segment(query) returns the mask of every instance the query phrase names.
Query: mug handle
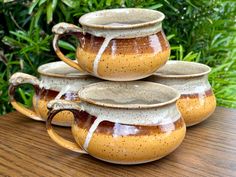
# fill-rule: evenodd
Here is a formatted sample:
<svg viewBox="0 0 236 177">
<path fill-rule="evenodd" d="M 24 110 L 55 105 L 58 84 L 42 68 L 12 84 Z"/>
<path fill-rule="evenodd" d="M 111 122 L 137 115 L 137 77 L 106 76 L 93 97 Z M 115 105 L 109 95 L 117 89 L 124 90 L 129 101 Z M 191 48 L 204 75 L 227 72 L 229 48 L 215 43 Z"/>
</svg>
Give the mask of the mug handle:
<svg viewBox="0 0 236 177">
<path fill-rule="evenodd" d="M 83 30 L 79 27 L 75 25 L 63 22 L 59 23 L 54 26 L 53 25 L 52 31 L 55 35 L 54 34 L 53 45 L 54 50 L 59 58 L 70 66 L 82 72 L 84 72 L 84 71 L 77 63 L 73 61 L 69 58 L 64 55 L 61 51 L 58 45 L 59 40 L 61 37 L 62 36 L 66 34 L 70 34 L 73 35 L 73 33 L 83 33 Z"/>
<path fill-rule="evenodd" d="M 44 121 L 36 112 L 29 109 L 25 107 L 21 104 L 14 99 L 16 98 L 14 98 L 17 87 L 24 84 L 29 84 L 33 85 L 36 95 L 39 91 L 39 80 L 35 77 L 31 75 L 19 72 L 17 72 L 10 77 L 9 81 L 10 85 L 8 91 L 10 98 L 11 105 L 19 112 L 26 116 L 38 121 Z"/>
<path fill-rule="evenodd" d="M 47 106 L 49 111 L 48 117 L 46 121 L 46 128 L 49 135 L 52 140 L 53 140 L 59 145 L 65 148 L 73 151 L 76 152 L 84 154 L 87 154 L 87 152 L 82 149 L 79 145 L 73 142 L 67 140 L 62 137 L 55 132 L 52 127 L 52 121 L 56 114 L 60 113 L 59 112 L 67 110 L 73 113 L 75 121 L 77 121 L 79 117 L 79 115 L 78 111 L 81 111 L 81 108 L 75 103 L 70 101 L 62 100 L 53 100 L 49 102 Z"/>
</svg>

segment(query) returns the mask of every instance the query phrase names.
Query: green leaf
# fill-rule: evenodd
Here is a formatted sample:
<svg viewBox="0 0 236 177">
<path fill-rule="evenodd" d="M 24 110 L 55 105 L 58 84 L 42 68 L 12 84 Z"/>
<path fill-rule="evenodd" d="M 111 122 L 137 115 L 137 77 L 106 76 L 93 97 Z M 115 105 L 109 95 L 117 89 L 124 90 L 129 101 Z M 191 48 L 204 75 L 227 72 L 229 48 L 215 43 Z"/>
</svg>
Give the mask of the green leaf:
<svg viewBox="0 0 236 177">
<path fill-rule="evenodd" d="M 167 36 L 167 40 L 170 40 L 175 37 L 175 34 L 172 34 Z"/>
<path fill-rule="evenodd" d="M 174 11 L 178 13 L 179 13 L 179 10 L 172 5 L 168 0 L 164 0 L 164 2 L 166 2 L 169 7 Z"/>
<path fill-rule="evenodd" d="M 186 0 L 186 2 L 192 6 L 197 9 L 200 9 L 192 3 L 191 0 Z"/>
<path fill-rule="evenodd" d="M 52 8 L 54 11 L 57 5 L 58 1 L 59 0 L 52 0 Z"/>
<path fill-rule="evenodd" d="M 38 27 L 38 23 L 40 18 L 42 15 L 44 8 L 45 7 L 41 6 L 36 13 L 33 18 L 32 23 L 33 21 L 33 25 L 36 29 Z M 32 32 L 32 29 L 31 30 Z"/>
<path fill-rule="evenodd" d="M 106 0 L 106 6 L 111 6 L 111 4 L 112 0 Z"/>
<path fill-rule="evenodd" d="M 156 4 L 147 8 L 149 9 L 153 9 L 154 10 L 159 8 L 163 6 L 162 4 Z"/>
<path fill-rule="evenodd" d="M 24 91 L 20 88 L 18 90 L 22 99 L 25 105 L 26 103 L 27 105 L 28 100 L 27 99 Z"/>
<path fill-rule="evenodd" d="M 182 60 L 183 60 L 183 48 L 181 44 L 179 47 L 179 55 L 180 53 L 179 59 Z"/>
<path fill-rule="evenodd" d="M 72 0 L 60 0 L 69 7 L 73 8 L 74 6 L 75 8 L 75 2 Z"/>
<path fill-rule="evenodd" d="M 12 34 L 18 37 L 19 38 L 24 40 L 30 43 L 35 44 L 35 42 L 29 38 L 26 34 L 27 33 L 21 32 L 23 31 L 18 31 L 16 32 L 10 31 L 10 34 Z"/>
<path fill-rule="evenodd" d="M 39 5 L 40 6 L 46 2 L 48 0 L 40 0 Z"/>
<path fill-rule="evenodd" d="M 53 19 L 53 10 L 52 3 L 49 3 L 47 6 L 47 24 L 51 23 Z"/>
<path fill-rule="evenodd" d="M 25 45 L 23 44 L 17 40 L 12 38 L 8 36 L 4 36 L 2 40 L 2 42 L 6 45 L 13 47 L 22 47 Z"/>
<path fill-rule="evenodd" d="M 59 43 L 59 47 L 60 47 L 67 50 L 75 52 L 76 50 L 76 48 L 72 45 L 67 42 L 66 42 L 62 40 L 60 40 Z"/>
<path fill-rule="evenodd" d="M 30 14 L 32 14 L 33 11 L 37 4 L 38 4 L 39 0 L 34 0 L 31 5 L 28 12 Z"/>
</svg>

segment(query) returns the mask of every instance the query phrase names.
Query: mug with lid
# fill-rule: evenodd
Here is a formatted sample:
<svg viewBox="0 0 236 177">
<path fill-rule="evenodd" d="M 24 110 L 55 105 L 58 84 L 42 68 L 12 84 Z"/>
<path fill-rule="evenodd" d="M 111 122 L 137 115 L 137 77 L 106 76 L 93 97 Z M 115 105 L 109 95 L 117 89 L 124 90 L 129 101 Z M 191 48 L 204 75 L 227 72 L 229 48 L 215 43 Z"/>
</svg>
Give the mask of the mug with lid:
<svg viewBox="0 0 236 177">
<path fill-rule="evenodd" d="M 150 162 L 161 158 L 167 155 L 176 149 L 180 145 L 184 138 L 186 130 L 185 124 L 176 106 L 176 102 L 180 95 L 178 92 L 170 87 L 151 82 L 137 81 L 131 82 L 100 82 L 86 86 L 79 91 L 78 95 L 81 101 L 76 103 L 64 100 L 53 100 L 48 103 L 49 115 L 47 121 L 47 130 L 50 137 L 57 143 L 63 147 L 79 153 L 87 153 L 94 157 L 104 161 L 120 164 L 136 164 Z M 64 110 L 71 111 L 74 115 L 74 121 L 72 124 L 72 133 L 76 143 L 64 139 L 57 134 L 53 129 L 51 122 L 57 114 Z"/>
<path fill-rule="evenodd" d="M 214 112 L 216 105 L 216 100 L 212 89 L 210 84 L 208 80 L 208 75 L 211 70 L 209 66 L 202 64 L 193 62 L 181 61 L 168 61 L 167 64 L 150 77 L 146 79 L 146 80 L 167 85 L 172 87 L 180 92 L 181 96 L 177 103 L 178 108 L 180 111 L 184 119 L 187 126 L 191 126 L 199 123 L 206 119 Z"/>
<path fill-rule="evenodd" d="M 79 101 L 77 96 L 77 92 L 80 88 L 84 86 L 92 83 L 99 82 L 100 80 L 87 74 L 78 71 L 68 66 L 64 62 L 60 61 L 61 62 L 53 62 L 43 65 L 38 68 L 38 72 L 40 73 L 40 80 L 34 76 L 27 74 L 18 72 L 12 75 L 9 81 L 10 83 L 9 89 L 10 101 L 12 105 L 16 110 L 25 115 L 35 120 L 44 121 L 47 117 L 48 110 L 47 109 L 47 104 L 50 100 L 62 98 L 62 99 L 74 101 Z M 15 100 L 15 92 L 18 86 L 24 84 L 32 84 L 35 90 L 35 93 L 33 97 L 33 106 L 34 110 L 26 108 L 21 104 Z M 56 116 L 53 122 L 55 124 L 65 126 L 70 126 L 72 121 L 73 117 L 71 113 L 67 111 L 62 112 Z"/>
<path fill-rule="evenodd" d="M 162 28 L 162 22 L 164 18 L 164 14 L 158 11 L 146 9 L 132 8 L 124 8 L 118 9 L 103 10 L 89 13 L 82 16 L 79 21 L 82 26 L 81 28 L 72 24 L 64 23 L 60 23 L 54 26 L 52 30 L 54 34 L 53 46 L 58 57 L 69 65 L 81 71 L 85 71 L 92 75 L 106 80 L 119 81 L 129 81 L 144 78 L 151 75 L 159 68 L 166 63 L 170 55 L 170 47 Z M 60 50 L 58 46 L 58 40 L 62 37 L 69 34 L 75 36 L 81 44 L 77 47 L 76 56 L 78 63 L 76 63 L 65 56 Z"/>
</svg>

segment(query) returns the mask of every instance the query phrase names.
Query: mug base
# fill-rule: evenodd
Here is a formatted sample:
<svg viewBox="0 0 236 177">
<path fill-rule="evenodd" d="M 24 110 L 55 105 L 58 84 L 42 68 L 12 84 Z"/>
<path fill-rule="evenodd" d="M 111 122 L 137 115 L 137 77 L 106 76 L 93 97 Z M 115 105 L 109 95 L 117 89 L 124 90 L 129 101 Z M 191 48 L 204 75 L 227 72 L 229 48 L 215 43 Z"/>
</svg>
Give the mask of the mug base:
<svg viewBox="0 0 236 177">
<path fill-rule="evenodd" d="M 106 160 L 93 156 L 91 156 L 102 161 L 109 163 L 120 165 L 136 165 L 143 164 L 155 161 L 160 159 L 166 156 L 163 156 L 153 159 L 145 161 L 139 162 L 119 162 Z"/>
</svg>

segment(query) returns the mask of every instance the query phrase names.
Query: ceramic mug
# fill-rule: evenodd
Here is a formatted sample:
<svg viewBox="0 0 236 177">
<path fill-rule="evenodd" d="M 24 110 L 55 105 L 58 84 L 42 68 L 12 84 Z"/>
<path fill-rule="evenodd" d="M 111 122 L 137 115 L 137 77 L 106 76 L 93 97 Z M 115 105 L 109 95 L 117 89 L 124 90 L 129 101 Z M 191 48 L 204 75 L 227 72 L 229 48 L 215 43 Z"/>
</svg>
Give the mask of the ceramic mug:
<svg viewBox="0 0 236 177">
<path fill-rule="evenodd" d="M 99 82 L 100 80 L 91 76 L 87 74 L 82 73 L 70 67 L 63 62 L 54 62 L 46 64 L 39 67 L 38 71 L 40 74 L 40 80 L 37 78 L 31 75 L 23 73 L 16 73 L 12 75 L 9 81 L 10 83 L 9 90 L 10 100 L 12 105 L 16 110 L 25 115 L 35 120 L 44 121 L 47 117 L 48 110 L 47 109 L 47 103 L 51 100 L 56 98 L 58 99 L 60 98 L 77 102 L 79 99 L 77 96 L 77 92 L 80 88 L 84 86 L 92 83 Z M 34 110 L 26 108 L 21 104 L 15 100 L 14 95 L 15 97 L 15 92 L 17 87 L 23 84 L 29 84 L 33 85 L 35 90 L 35 94 L 33 97 L 33 106 Z M 65 126 L 71 126 L 71 121 L 73 118 L 72 113 L 64 111 L 66 112 L 62 112 L 56 116 L 53 123 L 58 125 Z"/>
<path fill-rule="evenodd" d="M 154 75 L 146 79 L 146 80 L 155 82 L 167 85 L 172 87 L 176 89 L 181 93 L 181 97 L 177 102 L 178 109 L 179 109 L 184 119 L 187 126 L 191 126 L 199 123 L 208 118 L 214 111 L 216 107 L 216 100 L 210 84 L 208 80 L 208 75 L 212 69 L 206 65 L 202 64 L 193 62 L 181 61 L 168 61 L 166 65 L 155 73 Z"/>
<path fill-rule="evenodd" d="M 63 100 L 53 100 L 49 102 L 48 107 L 50 111 L 47 121 L 47 130 L 50 137 L 57 143 L 63 147 L 81 153 L 87 153 L 94 157 L 104 161 L 120 164 L 136 164 L 150 162 L 161 158 L 167 155 L 176 149 L 180 145 L 184 138 L 186 129 L 185 124 L 176 106 L 176 102 L 180 95 L 178 92 L 170 87 L 150 82 L 135 81 L 133 82 L 102 82 L 89 85 L 80 90 L 78 94 L 81 101 L 77 103 Z M 51 122 L 57 114 L 64 110 L 71 111 L 74 115 L 74 121 L 72 125 L 72 133 L 76 143 L 68 141 L 56 134 L 51 126 Z"/>
<path fill-rule="evenodd" d="M 94 12 L 89 13 L 82 16 L 79 21 L 83 28 L 81 28 L 72 24 L 64 23 L 60 23 L 54 26 L 52 30 L 54 34 L 53 47 L 58 57 L 69 65 L 81 71 L 85 71 L 92 75 L 103 79 L 115 81 L 127 81 L 140 79 L 151 75 L 159 68 L 166 63 L 170 55 L 170 47 L 162 28 L 162 22 L 164 18 L 164 14 L 158 11 L 146 9 L 132 8 L 124 8 L 120 9 L 113 9 Z M 77 48 L 76 55 L 77 63 L 76 63 L 65 56 L 60 50 L 58 46 L 58 42 L 61 37 L 69 34 L 77 37 L 80 44 Z"/>
</svg>

